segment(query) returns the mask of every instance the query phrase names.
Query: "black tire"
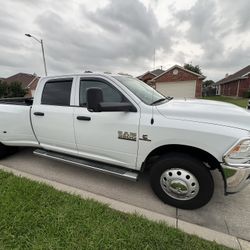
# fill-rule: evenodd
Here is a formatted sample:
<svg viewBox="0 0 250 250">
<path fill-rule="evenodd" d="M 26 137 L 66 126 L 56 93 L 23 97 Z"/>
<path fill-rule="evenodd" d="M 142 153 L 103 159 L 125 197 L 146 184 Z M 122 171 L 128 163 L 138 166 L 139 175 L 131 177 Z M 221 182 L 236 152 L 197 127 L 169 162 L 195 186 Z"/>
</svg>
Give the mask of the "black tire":
<svg viewBox="0 0 250 250">
<path fill-rule="evenodd" d="M 3 158 L 15 153 L 16 151 L 17 153 L 17 147 L 9 147 L 4 145 L 0 143 L 0 159 L 4 159 Z"/>
<path fill-rule="evenodd" d="M 152 188 L 155 194 L 165 203 L 178 208 L 185 209 L 196 209 L 201 207 L 208 203 L 212 196 L 214 191 L 214 181 L 209 169 L 200 161 L 186 154 L 178 153 L 173 153 L 162 156 L 154 164 L 151 169 L 150 179 Z M 177 193 L 173 193 L 172 190 L 165 188 L 165 192 L 162 186 L 164 186 L 166 182 L 168 187 L 171 186 L 169 180 L 163 183 L 163 179 L 166 180 L 165 175 L 172 175 L 171 171 L 175 171 L 178 175 L 184 173 L 188 172 L 198 181 L 198 185 L 197 191 L 192 191 L 197 196 L 189 196 L 188 200 L 179 199 L 175 197 Z M 185 184 L 185 178 L 189 177 L 186 175 L 186 177 L 182 177 Z M 176 172 L 179 168 L 181 171 L 180 172 Z M 174 186 L 175 192 L 176 190 Z M 170 194 L 174 196 L 168 195 Z"/>
</svg>

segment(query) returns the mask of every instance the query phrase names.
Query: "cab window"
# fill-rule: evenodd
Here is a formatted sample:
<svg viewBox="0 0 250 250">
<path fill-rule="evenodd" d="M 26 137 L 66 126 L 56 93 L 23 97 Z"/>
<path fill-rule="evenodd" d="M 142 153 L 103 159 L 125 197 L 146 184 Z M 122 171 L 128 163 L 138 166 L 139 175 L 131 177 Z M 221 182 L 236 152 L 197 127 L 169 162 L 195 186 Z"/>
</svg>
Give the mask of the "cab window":
<svg viewBox="0 0 250 250">
<path fill-rule="evenodd" d="M 81 79 L 80 82 L 80 106 L 86 106 L 87 102 L 87 98 L 86 93 L 87 93 L 87 89 L 90 88 L 94 87 L 102 89 L 103 93 L 103 101 L 106 102 L 123 102 L 125 98 L 123 96 L 119 91 L 109 84 L 103 81 L 99 80 L 93 80 Z"/>
</svg>

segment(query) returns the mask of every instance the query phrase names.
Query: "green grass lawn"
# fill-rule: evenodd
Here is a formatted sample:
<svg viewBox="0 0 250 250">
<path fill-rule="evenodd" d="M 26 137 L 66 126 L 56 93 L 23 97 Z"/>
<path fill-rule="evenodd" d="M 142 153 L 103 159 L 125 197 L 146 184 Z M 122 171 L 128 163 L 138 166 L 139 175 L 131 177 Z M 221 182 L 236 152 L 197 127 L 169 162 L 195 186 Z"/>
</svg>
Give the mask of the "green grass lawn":
<svg viewBox="0 0 250 250">
<path fill-rule="evenodd" d="M 241 107 L 246 108 L 246 107 L 248 103 L 248 99 L 246 98 L 241 98 L 237 99 L 228 97 L 218 96 L 213 96 L 209 97 L 204 97 L 204 99 L 219 101 L 227 102 L 237 105 Z"/>
<path fill-rule="evenodd" d="M 48 186 L 15 176 L 6 172 L 0 171 L 0 249 L 207 249 L 226 249 L 228 248 L 201 239 L 195 236 L 191 236 L 168 226 L 162 223 L 156 223 L 139 216 L 122 213 L 111 209 L 106 205 L 101 204 L 92 200 L 84 200 L 79 197 L 58 191 Z"/>
</svg>

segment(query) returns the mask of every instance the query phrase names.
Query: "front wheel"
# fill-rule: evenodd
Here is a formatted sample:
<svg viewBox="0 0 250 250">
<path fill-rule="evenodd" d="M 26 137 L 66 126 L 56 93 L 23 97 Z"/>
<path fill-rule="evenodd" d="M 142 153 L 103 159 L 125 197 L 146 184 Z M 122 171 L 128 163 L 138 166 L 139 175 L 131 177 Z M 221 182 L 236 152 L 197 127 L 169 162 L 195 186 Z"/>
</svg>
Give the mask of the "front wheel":
<svg viewBox="0 0 250 250">
<path fill-rule="evenodd" d="M 208 168 L 200 161 L 188 155 L 179 153 L 172 153 L 159 158 L 159 160 L 152 166 L 151 171 L 151 186 L 156 195 L 164 202 L 175 207 L 183 209 L 196 209 L 201 207 L 208 203 L 212 196 L 214 191 L 214 182 L 210 172 Z"/>
</svg>

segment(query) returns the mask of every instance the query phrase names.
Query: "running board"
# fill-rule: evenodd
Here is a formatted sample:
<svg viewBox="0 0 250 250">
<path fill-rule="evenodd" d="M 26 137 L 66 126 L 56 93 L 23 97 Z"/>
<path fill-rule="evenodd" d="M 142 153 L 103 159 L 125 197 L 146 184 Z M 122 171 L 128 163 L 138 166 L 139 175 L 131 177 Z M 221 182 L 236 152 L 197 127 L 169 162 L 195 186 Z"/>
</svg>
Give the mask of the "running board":
<svg viewBox="0 0 250 250">
<path fill-rule="evenodd" d="M 84 159 L 74 157 L 67 155 L 41 149 L 36 149 L 33 153 L 41 157 L 48 158 L 56 160 L 78 166 L 93 170 L 111 175 L 117 176 L 131 181 L 137 181 L 138 177 L 138 173 L 136 172 L 121 168 L 117 167 L 113 165 L 110 165 L 103 163 L 91 161 Z"/>
</svg>

